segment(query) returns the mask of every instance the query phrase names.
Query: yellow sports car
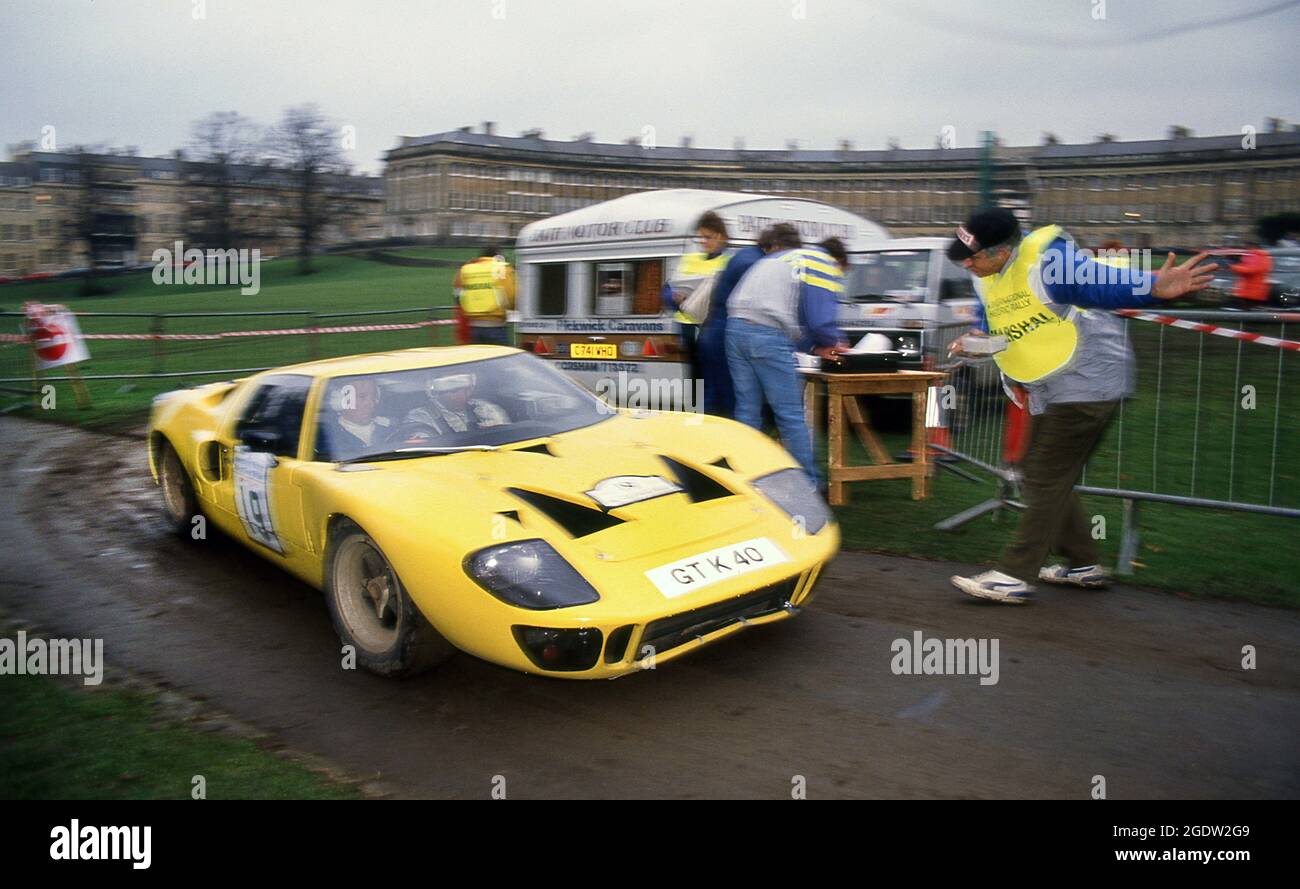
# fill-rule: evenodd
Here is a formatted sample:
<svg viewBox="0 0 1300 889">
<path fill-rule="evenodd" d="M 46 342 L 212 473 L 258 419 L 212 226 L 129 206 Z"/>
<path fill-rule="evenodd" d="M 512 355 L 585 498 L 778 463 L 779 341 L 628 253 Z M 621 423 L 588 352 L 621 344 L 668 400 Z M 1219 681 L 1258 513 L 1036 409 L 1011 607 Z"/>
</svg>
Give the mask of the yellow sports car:
<svg viewBox="0 0 1300 889">
<path fill-rule="evenodd" d="M 819 569 L 836 553 L 839 533 L 829 510 L 789 454 L 769 438 L 736 422 L 689 413 L 613 409 L 534 355 L 496 345 L 407 350 L 326 360 L 268 371 L 249 378 L 163 394 L 153 403 L 148 436 L 150 462 L 170 524 L 187 537 L 208 521 L 325 593 L 336 630 L 361 665 L 383 675 L 404 675 L 432 666 L 459 650 L 525 672 L 576 678 L 611 678 L 661 663 L 751 625 L 787 619 L 809 601 Z"/>
</svg>

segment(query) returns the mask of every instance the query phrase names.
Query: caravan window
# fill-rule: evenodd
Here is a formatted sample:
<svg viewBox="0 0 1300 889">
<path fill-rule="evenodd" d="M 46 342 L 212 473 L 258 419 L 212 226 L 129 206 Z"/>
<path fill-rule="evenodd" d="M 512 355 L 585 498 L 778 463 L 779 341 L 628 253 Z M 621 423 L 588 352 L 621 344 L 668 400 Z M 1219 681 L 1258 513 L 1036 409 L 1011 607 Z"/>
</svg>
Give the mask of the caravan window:
<svg viewBox="0 0 1300 889">
<path fill-rule="evenodd" d="M 537 316 L 564 316 L 567 311 L 567 265 L 560 263 L 548 263 L 537 266 L 538 281 Z"/>
<path fill-rule="evenodd" d="M 598 262 L 595 267 L 595 288 L 594 311 L 597 316 L 643 315 L 658 315 L 661 311 L 660 293 L 663 285 L 663 263 L 660 259 L 627 262 Z"/>
</svg>

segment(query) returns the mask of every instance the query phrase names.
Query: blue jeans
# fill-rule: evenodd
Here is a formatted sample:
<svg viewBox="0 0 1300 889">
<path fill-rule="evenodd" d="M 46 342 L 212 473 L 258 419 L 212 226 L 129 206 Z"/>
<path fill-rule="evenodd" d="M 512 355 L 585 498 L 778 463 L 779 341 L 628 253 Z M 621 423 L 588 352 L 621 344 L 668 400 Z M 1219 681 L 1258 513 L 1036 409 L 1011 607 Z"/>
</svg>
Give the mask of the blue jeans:
<svg viewBox="0 0 1300 889">
<path fill-rule="evenodd" d="M 707 414 L 730 418 L 734 416 L 734 392 L 725 349 L 725 335 L 727 319 L 723 318 L 715 320 L 711 316 L 701 327 L 696 345 L 697 363 L 704 382 L 704 410 Z"/>
<path fill-rule="evenodd" d="M 819 474 L 814 458 L 811 433 L 805 419 L 801 385 L 793 355 L 796 347 L 782 330 L 732 318 L 727 320 L 725 348 L 735 395 L 735 419 L 755 429 L 762 430 L 762 407 L 765 400 L 771 407 L 783 445 L 801 466 L 814 484 L 819 484 Z"/>
<path fill-rule="evenodd" d="M 512 345 L 509 340 L 509 331 L 505 325 L 493 326 L 476 326 L 470 325 L 470 340 L 472 344 Z"/>
</svg>

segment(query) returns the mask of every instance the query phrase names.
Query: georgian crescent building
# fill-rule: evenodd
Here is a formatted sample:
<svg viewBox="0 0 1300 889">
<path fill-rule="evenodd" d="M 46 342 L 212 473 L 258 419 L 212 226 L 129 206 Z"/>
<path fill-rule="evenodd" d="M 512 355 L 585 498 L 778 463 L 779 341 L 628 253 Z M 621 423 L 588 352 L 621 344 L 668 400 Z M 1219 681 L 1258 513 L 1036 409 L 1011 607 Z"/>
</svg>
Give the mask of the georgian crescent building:
<svg viewBox="0 0 1300 889">
<path fill-rule="evenodd" d="M 599 144 L 586 135 L 570 141 L 550 140 L 534 129 L 517 136 L 497 135 L 491 123 L 423 136 L 405 138 L 385 155 L 385 236 L 439 241 L 491 237 L 509 240 L 528 222 L 637 191 L 681 187 L 745 191 L 826 201 L 884 224 L 897 235 L 947 235 L 979 202 L 985 177 L 995 202 L 1018 211 L 1027 225 L 1058 223 L 1086 244 L 1114 239 L 1133 247 L 1219 244 L 1251 239 L 1258 217 L 1300 208 L 1300 130 L 1201 137 L 1178 134 L 1163 140 L 1129 141 L 964 148 L 856 150 L 847 142 L 835 150 L 747 150 L 643 145 L 641 140 Z"/>
</svg>

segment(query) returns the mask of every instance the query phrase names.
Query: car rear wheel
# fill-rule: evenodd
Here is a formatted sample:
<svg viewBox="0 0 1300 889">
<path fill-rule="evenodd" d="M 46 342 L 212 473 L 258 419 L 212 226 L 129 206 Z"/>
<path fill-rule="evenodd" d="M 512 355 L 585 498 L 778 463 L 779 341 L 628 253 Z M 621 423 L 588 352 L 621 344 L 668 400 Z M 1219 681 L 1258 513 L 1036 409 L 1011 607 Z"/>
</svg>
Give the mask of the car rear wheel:
<svg viewBox="0 0 1300 889">
<path fill-rule="evenodd" d="M 457 650 L 440 635 L 414 605 L 393 568 L 373 539 L 353 523 L 348 522 L 335 529 L 326 556 L 325 593 L 335 628 L 343 644 L 354 646 L 358 664 L 380 675 L 395 677 L 412 675 L 434 667 L 451 657 Z"/>
<path fill-rule="evenodd" d="M 178 535 L 190 538 L 194 517 L 200 514 L 193 484 L 176 451 L 169 442 L 163 441 L 159 452 L 159 484 L 162 496 L 163 516 L 169 528 Z"/>
</svg>

